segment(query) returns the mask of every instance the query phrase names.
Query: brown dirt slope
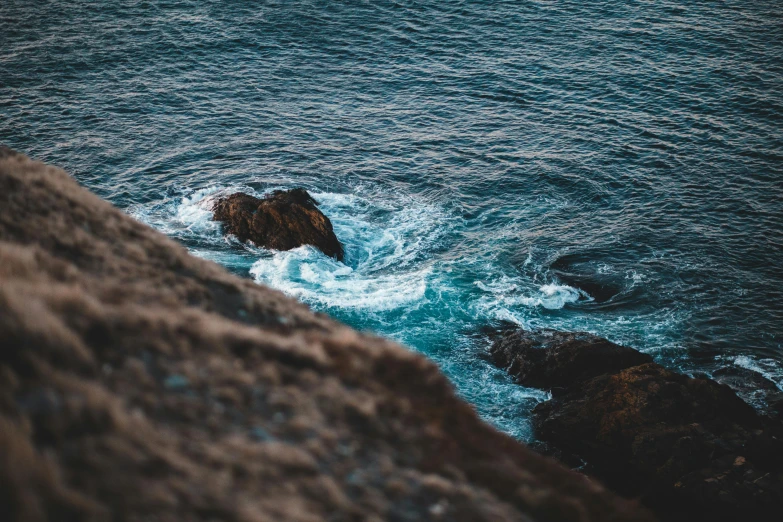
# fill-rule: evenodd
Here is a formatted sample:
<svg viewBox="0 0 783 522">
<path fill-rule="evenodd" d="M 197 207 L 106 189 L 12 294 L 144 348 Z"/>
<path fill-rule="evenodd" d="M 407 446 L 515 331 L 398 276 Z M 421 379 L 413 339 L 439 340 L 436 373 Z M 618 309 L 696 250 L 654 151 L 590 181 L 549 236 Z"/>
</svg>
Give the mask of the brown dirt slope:
<svg viewBox="0 0 783 522">
<path fill-rule="evenodd" d="M 63 172 L 0 147 L 0 503 L 9 521 L 146 520 L 235 520 L 240 521 L 443 520 L 650 520 L 639 508 L 606 492 L 602 487 L 539 456 L 480 421 L 470 406 L 456 397 L 448 381 L 431 362 L 392 343 L 357 333 L 280 294 L 229 274 L 215 264 L 192 257 L 176 243 L 132 219 L 85 190 Z"/>
</svg>

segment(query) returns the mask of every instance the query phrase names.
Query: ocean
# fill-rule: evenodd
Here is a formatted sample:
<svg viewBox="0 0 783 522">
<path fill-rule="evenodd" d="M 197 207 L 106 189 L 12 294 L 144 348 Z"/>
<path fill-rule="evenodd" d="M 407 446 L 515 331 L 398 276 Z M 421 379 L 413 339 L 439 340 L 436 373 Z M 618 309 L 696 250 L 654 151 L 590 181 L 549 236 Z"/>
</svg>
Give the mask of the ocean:
<svg viewBox="0 0 783 522">
<path fill-rule="evenodd" d="M 783 389 L 783 12 L 776 1 L 673 2 L 467 1 L 64 1 L 3 0 L 0 4 L 0 143 L 69 171 L 82 184 L 136 218 L 180 241 L 195 255 L 215 261 L 243 277 L 277 288 L 353 327 L 395 339 L 434 360 L 485 419 L 519 439 L 530 440 L 529 411 L 549 394 L 519 386 L 485 359 L 491 331 L 510 326 L 588 331 L 653 355 L 660 364 L 688 373 L 739 367 L 756 371 Z M 307 246 L 283 253 L 264 250 L 224 237 L 209 210 L 216 196 L 240 190 L 255 194 L 303 186 L 317 199 L 346 249 L 342 264 Z M 751 393 L 744 397 L 759 406 L 763 398 Z"/>
</svg>

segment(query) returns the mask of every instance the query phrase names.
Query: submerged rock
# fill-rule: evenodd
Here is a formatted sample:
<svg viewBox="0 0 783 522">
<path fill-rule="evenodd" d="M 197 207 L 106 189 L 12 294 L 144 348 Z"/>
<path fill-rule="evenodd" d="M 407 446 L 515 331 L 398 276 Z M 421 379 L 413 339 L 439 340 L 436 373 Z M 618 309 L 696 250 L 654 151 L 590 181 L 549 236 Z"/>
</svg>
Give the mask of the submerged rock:
<svg viewBox="0 0 783 522">
<path fill-rule="evenodd" d="M 645 510 L 606 491 L 602 486 L 539 455 L 481 421 L 432 362 L 391 342 L 355 332 L 276 292 L 232 275 L 213 263 L 190 256 L 183 247 L 136 221 L 79 187 L 68 174 L 0 148 L 0 485 L 4 518 L 10 522 L 58 520 L 107 520 L 358 521 L 362 520 L 555 521 L 652 520 Z"/>
<path fill-rule="evenodd" d="M 582 290 L 594 299 L 596 303 L 606 303 L 622 292 L 624 285 L 622 279 L 618 279 L 617 275 L 603 274 L 594 266 L 593 257 L 587 252 L 564 255 L 555 260 L 550 266 L 551 273 L 561 282 L 572 287 Z"/>
<path fill-rule="evenodd" d="M 733 365 L 720 368 L 711 373 L 712 378 L 719 383 L 728 385 L 740 396 L 769 415 L 776 416 L 783 418 L 781 406 L 783 402 L 783 391 L 772 381 L 758 372 L 745 368 Z"/>
<path fill-rule="evenodd" d="M 493 345 L 493 359 L 509 369 L 525 385 L 547 388 L 560 387 L 551 400 L 537 406 L 532 414 L 536 435 L 569 460 L 585 462 L 584 471 L 602 480 L 611 488 L 629 497 L 639 498 L 665 520 L 777 520 L 783 509 L 783 432 L 778 422 L 759 415 L 727 386 L 705 378 L 693 378 L 670 371 L 652 362 L 648 356 L 591 335 L 547 331 L 531 332 L 518 331 L 508 334 Z"/>
<path fill-rule="evenodd" d="M 318 209 L 316 201 L 302 187 L 287 191 L 276 191 L 262 199 L 242 193 L 236 193 L 220 199 L 213 207 L 214 219 L 223 223 L 225 232 L 234 235 L 241 241 L 251 241 L 258 246 L 278 250 L 288 250 L 304 245 L 313 245 L 329 256 L 341 261 L 343 257 L 343 248 L 335 235 L 330 220 Z"/>
</svg>

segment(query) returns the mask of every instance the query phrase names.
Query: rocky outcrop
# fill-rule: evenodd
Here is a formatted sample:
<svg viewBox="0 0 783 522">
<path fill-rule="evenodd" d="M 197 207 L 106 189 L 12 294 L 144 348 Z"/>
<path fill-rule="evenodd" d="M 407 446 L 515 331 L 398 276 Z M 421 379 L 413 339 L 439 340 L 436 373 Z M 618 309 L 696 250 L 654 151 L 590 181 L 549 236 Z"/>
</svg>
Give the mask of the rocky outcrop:
<svg viewBox="0 0 783 522">
<path fill-rule="evenodd" d="M 493 361 L 506 368 L 524 385 L 552 390 L 552 399 L 537 406 L 533 413 L 533 422 L 537 435 L 566 460 L 578 459 L 586 463 L 583 470 L 605 482 L 609 487 L 629 497 L 638 497 L 664 520 L 777 520 L 783 510 L 783 431 L 776 421 L 759 415 L 727 386 L 706 378 L 693 378 L 667 370 L 645 355 L 589 334 L 545 331 L 534 332 L 516 331 L 496 341 L 491 350 Z"/>
<path fill-rule="evenodd" d="M 392 521 L 435 520 L 603 521 L 650 520 L 646 512 L 606 491 L 603 487 L 540 456 L 482 422 L 469 405 L 461 401 L 433 363 L 393 343 L 356 332 L 317 314 L 279 293 L 233 276 L 214 264 L 189 256 L 185 249 L 88 193 L 65 173 L 0 148 L 0 500 L 5 521 L 75 520 Z"/>
<path fill-rule="evenodd" d="M 523 330 L 513 331 L 498 339 L 491 347 L 490 354 L 495 365 L 505 368 L 522 385 L 553 390 L 564 389 L 577 382 L 607 373 L 612 373 L 636 365 L 652 362 L 652 358 L 635 350 L 612 343 L 607 340 L 588 333 L 573 333 L 545 329 L 532 332 Z"/>
<path fill-rule="evenodd" d="M 242 193 L 236 193 L 220 199 L 213 207 L 214 219 L 223 223 L 225 232 L 234 235 L 241 241 L 251 241 L 258 246 L 278 250 L 288 250 L 304 245 L 313 245 L 329 256 L 341 261 L 344 255 L 342 246 L 335 236 L 331 222 L 318 208 L 315 200 L 302 187 L 287 191 L 276 191 L 261 199 Z"/>
</svg>

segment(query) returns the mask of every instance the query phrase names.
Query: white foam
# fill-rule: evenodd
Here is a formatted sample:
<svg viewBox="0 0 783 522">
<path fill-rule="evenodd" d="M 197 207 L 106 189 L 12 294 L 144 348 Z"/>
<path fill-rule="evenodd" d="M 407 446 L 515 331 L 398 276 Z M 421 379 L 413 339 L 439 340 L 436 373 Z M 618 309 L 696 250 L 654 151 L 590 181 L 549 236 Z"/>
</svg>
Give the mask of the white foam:
<svg viewBox="0 0 783 522">
<path fill-rule="evenodd" d="M 772 382 L 783 392 L 783 370 L 775 360 L 770 358 L 758 359 L 754 359 L 748 356 L 743 355 L 734 358 L 733 363 L 737 366 L 759 373 Z"/>
<path fill-rule="evenodd" d="M 580 298 L 581 294 L 579 290 L 567 285 L 553 284 L 542 285 L 539 289 L 543 297 L 536 297 L 530 300 L 531 305 L 536 306 L 541 306 L 548 309 L 561 309 L 567 304 L 577 302 Z"/>
<path fill-rule="evenodd" d="M 199 190 L 189 197 L 183 197 L 180 204 L 178 205 L 175 218 L 191 232 L 205 234 L 213 234 L 220 231 L 219 223 L 213 221 L 212 207 L 216 198 L 221 192 L 221 187 L 212 187 Z"/>
<path fill-rule="evenodd" d="M 493 281 L 477 281 L 473 284 L 488 294 L 481 297 L 472 304 L 477 315 L 496 320 L 509 321 L 525 326 L 528 324 L 525 308 L 542 308 L 550 310 L 562 309 L 568 304 L 577 302 L 582 298 L 590 298 L 585 294 L 577 289 L 567 285 L 547 284 L 540 286 L 537 291 L 529 292 L 524 292 L 519 289 L 523 284 L 523 280 L 503 276 Z"/>
<path fill-rule="evenodd" d="M 250 270 L 256 281 L 273 287 L 316 306 L 343 309 L 358 309 L 374 312 L 403 308 L 415 308 L 427 302 L 426 294 L 432 279 L 433 268 L 428 254 L 446 229 L 446 215 L 436 207 L 407 199 L 403 200 L 386 197 L 382 205 L 356 194 L 314 193 L 322 212 L 328 215 L 345 249 L 345 264 L 328 257 L 313 247 L 302 247 L 284 252 L 274 252 L 257 260 Z"/>
<path fill-rule="evenodd" d="M 504 294 L 518 291 L 518 286 L 514 279 L 504 275 L 495 280 L 489 281 L 474 281 L 474 285 L 483 291 L 495 294 Z"/>
<path fill-rule="evenodd" d="M 226 191 L 225 187 L 214 186 L 196 191 L 188 197 L 173 199 L 168 198 L 150 205 L 130 207 L 127 211 L 131 216 L 144 223 L 149 225 L 170 236 L 181 240 L 194 239 L 202 240 L 207 239 L 213 242 L 221 237 L 219 223 L 214 222 L 211 210 L 214 201 L 218 196 Z"/>
<path fill-rule="evenodd" d="M 275 252 L 271 257 L 259 259 L 250 270 L 256 281 L 268 285 L 311 304 L 344 309 L 362 309 L 368 311 L 381 311 L 388 310 L 424 300 L 428 278 L 431 273 L 430 268 L 385 275 L 363 274 L 344 264 L 326 256 L 315 248 L 308 246 L 304 246 L 289 251 Z"/>
<path fill-rule="evenodd" d="M 369 186 L 355 187 L 352 193 L 310 192 L 331 221 L 346 253 L 344 262 L 337 262 L 310 245 L 284 252 L 261 249 L 224 236 L 218 223 L 214 222 L 211 209 L 217 196 L 239 191 L 258 196 L 283 186 L 274 186 L 260 193 L 244 186 L 211 186 L 191 193 L 187 197 L 171 198 L 130 210 L 137 218 L 184 242 L 197 256 L 216 261 L 239 273 L 249 271 L 255 281 L 276 288 L 342 320 L 409 344 L 433 358 L 451 377 L 463 395 L 475 404 L 487 419 L 517 437 L 530 438 L 530 427 L 515 408 L 527 412 L 535 403 L 546 399 L 546 393 L 517 386 L 503 371 L 475 358 L 475 339 L 465 332 L 496 320 L 512 321 L 524 328 L 549 327 L 567 330 L 586 330 L 617 340 L 610 333 L 639 332 L 646 337 L 661 334 L 643 317 L 631 320 L 620 316 L 603 318 L 596 329 L 596 318 L 570 313 L 556 314 L 546 313 L 592 297 L 577 288 L 548 281 L 546 266 L 536 263 L 536 257 L 530 252 L 520 270 L 502 264 L 499 253 L 504 244 L 516 245 L 518 236 L 512 231 L 523 223 L 523 217 L 491 238 L 492 246 L 471 235 L 457 255 L 440 256 L 451 238 L 466 237 L 452 232 L 465 223 L 431 202 Z M 635 273 L 631 273 L 631 285 L 643 282 Z"/>
</svg>

